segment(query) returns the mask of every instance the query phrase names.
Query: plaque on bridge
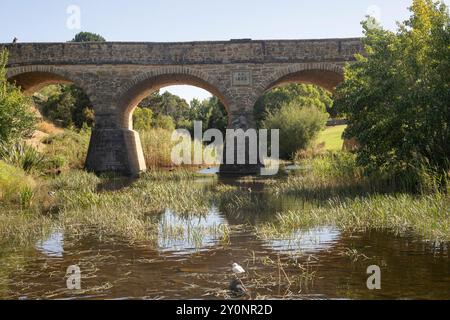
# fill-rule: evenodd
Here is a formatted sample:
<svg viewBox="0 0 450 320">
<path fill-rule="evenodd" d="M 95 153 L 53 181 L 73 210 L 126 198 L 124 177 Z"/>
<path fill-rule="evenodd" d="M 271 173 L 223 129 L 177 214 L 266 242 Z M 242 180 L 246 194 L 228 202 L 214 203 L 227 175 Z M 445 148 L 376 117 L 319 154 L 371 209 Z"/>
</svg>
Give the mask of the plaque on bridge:
<svg viewBox="0 0 450 320">
<path fill-rule="evenodd" d="M 232 73 L 232 85 L 235 86 L 250 86 L 252 83 L 252 76 L 250 71 L 237 71 Z"/>
</svg>

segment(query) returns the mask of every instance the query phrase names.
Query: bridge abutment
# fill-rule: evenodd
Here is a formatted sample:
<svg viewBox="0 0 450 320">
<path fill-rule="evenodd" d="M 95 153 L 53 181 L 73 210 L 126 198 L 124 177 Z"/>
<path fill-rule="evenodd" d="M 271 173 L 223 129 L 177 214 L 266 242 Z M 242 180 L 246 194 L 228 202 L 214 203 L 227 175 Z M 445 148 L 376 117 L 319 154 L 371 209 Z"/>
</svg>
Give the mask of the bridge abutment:
<svg viewBox="0 0 450 320">
<path fill-rule="evenodd" d="M 97 173 L 116 172 L 126 175 L 135 176 L 146 170 L 145 162 L 139 135 L 136 131 L 120 128 L 101 128 L 92 130 L 91 138 L 86 163 L 86 169 Z"/>
</svg>

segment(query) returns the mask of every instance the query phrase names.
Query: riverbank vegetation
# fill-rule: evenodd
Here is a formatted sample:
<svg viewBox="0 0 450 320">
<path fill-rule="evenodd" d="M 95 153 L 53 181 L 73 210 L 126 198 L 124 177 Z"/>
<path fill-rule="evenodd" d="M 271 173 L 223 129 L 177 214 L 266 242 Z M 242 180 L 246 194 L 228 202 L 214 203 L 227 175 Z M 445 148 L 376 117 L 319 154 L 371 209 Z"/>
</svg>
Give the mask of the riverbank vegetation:
<svg viewBox="0 0 450 320">
<path fill-rule="evenodd" d="M 414 0 L 411 9 L 412 17 L 399 25 L 398 30 L 394 32 L 383 29 L 373 17 L 363 22 L 364 34 L 363 43 L 365 47 L 366 56 L 358 55 L 356 63 L 347 66 L 345 73 L 345 80 L 338 88 L 336 93 L 335 108 L 346 116 L 349 124 L 345 134 L 347 138 L 356 138 L 360 145 L 357 151 L 357 163 L 367 171 L 396 176 L 408 176 L 415 175 L 417 167 L 424 166 L 435 171 L 435 175 L 445 176 L 450 169 L 449 157 L 450 153 L 450 110 L 449 106 L 450 96 L 450 51 L 449 47 L 450 31 L 450 19 L 447 5 L 439 1 L 423 0 Z"/>
<path fill-rule="evenodd" d="M 259 233 L 265 237 L 285 237 L 296 231 L 319 226 L 333 226 L 345 231 L 354 231 L 387 230 L 402 235 L 413 234 L 434 241 L 439 240 L 450 241 L 450 204 L 449 189 L 442 189 L 442 185 L 448 185 L 448 181 L 443 183 L 440 179 L 449 179 L 449 176 L 442 178 L 424 168 L 418 168 L 413 180 L 407 179 L 403 176 L 397 178 L 365 175 L 363 168 L 357 165 L 356 156 L 344 153 L 340 153 L 303 161 L 299 170 L 290 174 L 286 180 L 269 184 L 268 188 L 280 197 L 287 196 L 293 197 L 301 204 L 296 208 L 285 208 L 279 211 L 275 220 L 257 227 Z M 420 177 L 421 181 L 416 181 L 416 177 Z M 415 189 L 419 185 L 421 189 Z"/>
</svg>

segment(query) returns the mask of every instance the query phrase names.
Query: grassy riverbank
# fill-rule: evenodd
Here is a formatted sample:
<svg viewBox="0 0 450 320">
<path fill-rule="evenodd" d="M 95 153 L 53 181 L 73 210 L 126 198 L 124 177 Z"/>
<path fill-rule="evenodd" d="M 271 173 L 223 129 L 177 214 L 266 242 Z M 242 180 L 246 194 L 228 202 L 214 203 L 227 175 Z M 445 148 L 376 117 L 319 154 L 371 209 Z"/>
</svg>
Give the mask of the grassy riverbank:
<svg viewBox="0 0 450 320">
<path fill-rule="evenodd" d="M 369 178 L 356 166 L 354 155 L 346 153 L 329 154 L 312 159 L 302 160 L 298 171 L 268 180 L 257 180 L 265 186 L 263 192 L 252 193 L 248 185 L 255 179 L 244 179 L 239 183 L 227 184 L 212 176 L 202 183 L 193 182 L 200 176 L 191 171 L 180 168 L 171 172 L 158 169 L 152 170 L 136 180 L 119 178 L 109 175 L 101 177 L 79 170 L 84 147 L 78 148 L 88 141 L 88 133 L 65 132 L 46 138 L 47 147 L 43 154 L 44 160 L 38 163 L 43 168 L 27 171 L 0 160 L 0 243 L 31 243 L 43 237 L 56 228 L 80 236 L 91 234 L 103 239 L 119 237 L 128 241 L 155 240 L 155 231 L 159 225 L 159 219 L 167 209 L 181 216 L 194 215 L 203 216 L 214 206 L 225 214 L 256 216 L 264 211 L 269 213 L 268 217 L 259 221 L 255 227 L 261 236 L 281 236 L 298 229 L 316 226 L 335 226 L 343 230 L 357 230 L 386 229 L 396 233 L 412 233 L 430 240 L 450 240 L 450 228 L 449 223 L 450 201 L 447 190 L 438 189 L 433 178 L 425 170 L 421 176 L 421 188 L 414 193 L 408 192 L 409 185 L 417 183 L 417 178 L 407 182 L 385 177 Z M 216 230 L 201 230 L 204 236 L 209 232 L 218 232 L 226 238 L 227 230 L 218 225 Z M 61 175 L 45 172 L 53 168 L 63 168 Z M 294 200 L 288 206 L 283 197 L 289 197 Z M 174 228 L 167 228 L 167 232 L 174 233 Z M 62 159 L 60 163 L 54 158 L 58 156 Z"/>
<path fill-rule="evenodd" d="M 277 213 L 277 217 L 274 221 L 257 227 L 259 233 L 267 237 L 288 235 L 296 230 L 319 226 L 335 226 L 344 231 L 379 230 L 389 230 L 397 234 L 414 234 L 428 240 L 450 241 L 450 202 L 449 189 L 444 190 L 438 186 L 439 182 L 427 170 L 418 172 L 416 176 L 399 180 L 383 177 L 367 177 L 356 165 L 354 156 L 346 153 L 341 153 L 303 161 L 302 165 L 303 169 L 292 174 L 284 181 L 270 184 L 271 191 L 280 196 L 287 195 L 294 197 L 302 203 L 302 208 L 291 208 Z M 421 188 L 414 188 L 416 192 L 410 192 L 414 183 L 418 184 Z"/>
</svg>

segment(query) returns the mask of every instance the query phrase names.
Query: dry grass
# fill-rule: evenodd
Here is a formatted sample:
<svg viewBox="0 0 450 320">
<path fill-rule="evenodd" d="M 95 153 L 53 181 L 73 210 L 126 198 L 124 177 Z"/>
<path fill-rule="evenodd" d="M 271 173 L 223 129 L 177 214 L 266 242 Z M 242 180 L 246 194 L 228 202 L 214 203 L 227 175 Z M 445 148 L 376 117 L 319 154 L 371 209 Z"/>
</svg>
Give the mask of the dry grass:
<svg viewBox="0 0 450 320">
<path fill-rule="evenodd" d="M 64 131 L 65 130 L 57 127 L 53 124 L 47 121 L 40 121 L 37 126 L 37 130 L 45 133 L 50 135 L 59 134 L 63 133 Z"/>
<path fill-rule="evenodd" d="M 171 155 L 173 147 L 179 142 L 172 141 L 172 132 L 165 129 L 156 128 L 140 132 L 140 137 L 146 164 L 148 169 L 165 168 L 172 168 L 177 166 L 172 161 Z M 193 155 L 194 145 L 198 148 L 202 148 L 201 142 L 193 141 L 191 143 L 192 157 Z M 185 167 L 198 167 L 203 165 L 182 165 Z"/>
<path fill-rule="evenodd" d="M 70 130 L 66 130 L 60 133 L 53 134 L 47 137 L 42 141 L 46 146 L 44 154 L 47 159 L 47 169 L 59 169 L 63 170 L 76 169 L 80 169 L 84 168 L 86 158 L 90 139 L 90 131 L 75 132 Z"/>
<path fill-rule="evenodd" d="M 172 167 L 171 154 L 172 146 L 174 145 L 170 138 L 172 133 L 164 129 L 153 129 L 146 131 L 140 133 L 141 144 L 143 148 L 144 156 L 147 167 L 151 169 L 161 167 Z"/>
</svg>

